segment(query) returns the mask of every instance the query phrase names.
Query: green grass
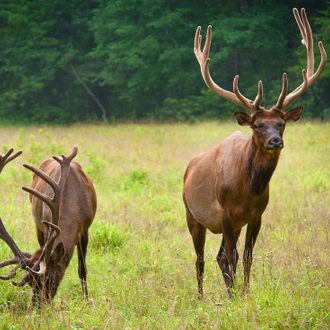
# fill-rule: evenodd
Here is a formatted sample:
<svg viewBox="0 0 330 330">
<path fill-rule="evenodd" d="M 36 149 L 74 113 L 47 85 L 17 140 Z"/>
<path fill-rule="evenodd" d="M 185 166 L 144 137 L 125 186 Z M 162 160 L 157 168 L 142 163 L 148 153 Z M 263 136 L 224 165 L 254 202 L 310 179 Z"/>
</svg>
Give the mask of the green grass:
<svg viewBox="0 0 330 330">
<path fill-rule="evenodd" d="M 139 124 L 99 125 L 77 125 L 65 128 L 55 127 L 1 127 L 0 134 L 2 154 L 10 148 L 23 149 L 23 154 L 7 166 L 0 176 L 0 214 L 8 230 L 17 242 L 20 248 L 31 252 L 38 247 L 27 194 L 20 187 L 31 184 L 32 174 L 22 164 L 39 165 L 42 160 L 53 155 L 68 154 L 74 144 L 80 148 L 76 159 L 93 180 L 98 196 L 98 211 L 90 232 L 90 243 L 87 257 L 89 300 L 83 301 L 77 271 L 77 256 L 73 258 L 56 295 L 53 306 L 46 306 L 39 311 L 32 305 L 30 287 L 16 288 L 8 281 L 0 281 L 0 329 L 328 329 L 330 325 L 330 259 L 329 255 L 330 231 L 330 124 L 306 121 L 288 126 L 285 133 L 285 146 L 277 169 L 272 179 L 270 201 L 264 214 L 262 227 L 255 249 L 255 257 L 251 273 L 251 293 L 244 297 L 241 292 L 243 280 L 241 259 L 237 271 L 237 297 L 234 301 L 228 300 L 222 276 L 215 261 L 221 236 L 207 233 L 204 299 L 198 300 L 195 273 L 195 256 L 191 239 L 185 224 L 185 213 L 181 195 L 183 174 L 190 159 L 197 153 L 215 145 L 231 132 L 242 128 L 232 122 L 208 122 L 191 125 L 184 124 L 166 125 Z M 0 260 L 12 256 L 5 243 L 0 240 Z M 238 245 L 241 256 L 244 237 L 243 232 Z M 6 274 L 7 269 L 2 269 L 0 274 Z M 17 279 L 24 275 L 20 272 Z"/>
</svg>

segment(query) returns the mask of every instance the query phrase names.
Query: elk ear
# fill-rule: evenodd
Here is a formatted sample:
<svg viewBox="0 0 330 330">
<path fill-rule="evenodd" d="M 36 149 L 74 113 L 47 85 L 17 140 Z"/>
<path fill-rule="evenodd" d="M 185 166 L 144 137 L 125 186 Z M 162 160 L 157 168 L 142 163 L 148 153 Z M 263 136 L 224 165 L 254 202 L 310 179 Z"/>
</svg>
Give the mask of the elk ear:
<svg viewBox="0 0 330 330">
<path fill-rule="evenodd" d="M 244 112 L 240 111 L 236 111 L 235 113 L 234 111 L 234 116 L 235 116 L 239 125 L 244 126 L 250 126 L 252 123 L 252 117 L 248 114 Z"/>
<path fill-rule="evenodd" d="M 299 107 L 292 109 L 288 111 L 284 114 L 283 119 L 286 122 L 294 122 L 298 121 L 301 117 L 303 113 L 303 108 L 304 107 L 300 106 Z"/>
<path fill-rule="evenodd" d="M 64 246 L 63 242 L 60 242 L 55 248 L 51 254 L 50 259 L 51 262 L 54 263 L 59 263 L 63 257 L 65 252 L 64 247 Z"/>
</svg>

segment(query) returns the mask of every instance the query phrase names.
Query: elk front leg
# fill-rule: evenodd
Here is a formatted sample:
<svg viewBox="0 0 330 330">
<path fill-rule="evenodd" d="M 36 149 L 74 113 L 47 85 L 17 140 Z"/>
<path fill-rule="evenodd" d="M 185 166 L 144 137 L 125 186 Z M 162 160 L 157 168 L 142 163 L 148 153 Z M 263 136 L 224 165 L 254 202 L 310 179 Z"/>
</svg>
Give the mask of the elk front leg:
<svg viewBox="0 0 330 330">
<path fill-rule="evenodd" d="M 261 226 L 261 217 L 258 219 L 253 223 L 248 224 L 246 235 L 245 245 L 243 258 L 244 276 L 244 292 L 247 293 L 249 292 L 250 282 L 250 273 L 253 257 L 253 248 L 257 239 L 258 234 Z"/>
<path fill-rule="evenodd" d="M 187 224 L 192 238 L 197 258 L 196 259 L 196 273 L 198 285 L 198 292 L 201 298 L 203 296 L 203 285 L 204 263 L 204 249 L 206 232 L 206 228 L 196 221 L 188 209 L 186 209 Z"/>
<path fill-rule="evenodd" d="M 222 243 L 217 256 L 217 261 L 220 268 L 222 272 L 227 289 L 228 294 L 230 298 L 233 298 L 232 289 L 234 287 L 236 271 L 236 268 L 238 260 L 238 253 L 236 247 L 236 243 L 240 233 L 240 229 L 235 233 L 229 217 L 223 217 L 222 223 L 223 231 L 223 236 Z"/>
</svg>

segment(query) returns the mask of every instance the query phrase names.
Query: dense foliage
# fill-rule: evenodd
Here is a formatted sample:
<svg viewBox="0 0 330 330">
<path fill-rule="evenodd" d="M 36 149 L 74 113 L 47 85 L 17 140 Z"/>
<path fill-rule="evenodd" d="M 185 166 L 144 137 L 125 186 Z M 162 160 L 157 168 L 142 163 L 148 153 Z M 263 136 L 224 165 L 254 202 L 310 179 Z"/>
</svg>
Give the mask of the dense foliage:
<svg viewBox="0 0 330 330">
<path fill-rule="evenodd" d="M 251 99 L 256 95 L 258 79 L 263 81 L 265 93 L 263 106 L 272 106 L 280 93 L 282 72 L 287 71 L 291 88 L 301 83 L 301 69 L 306 66 L 306 52 L 300 41 L 300 36 L 292 14 L 292 7 L 305 7 L 314 32 L 314 41 L 322 40 L 327 50 L 330 39 L 329 29 L 330 5 L 327 1 L 312 2 L 308 1 L 283 1 L 239 0 L 235 1 L 213 0 L 193 1 L 153 0 L 11 0 L 0 3 L 0 114 L 2 122 L 65 123 L 92 120 L 138 119 L 169 120 L 193 120 L 199 118 L 226 118 L 238 107 L 219 98 L 207 89 L 201 78 L 198 64 L 193 53 L 193 39 L 196 27 L 201 24 L 204 37 L 208 23 L 214 26 L 211 54 L 211 71 L 214 78 L 224 88 L 231 89 L 233 77 L 239 73 L 241 91 Z M 320 80 L 298 101 L 306 106 L 305 117 L 330 117 L 329 95 L 330 85 L 330 69 L 326 69 Z M 317 65 L 319 56 L 317 47 L 315 47 Z"/>
</svg>

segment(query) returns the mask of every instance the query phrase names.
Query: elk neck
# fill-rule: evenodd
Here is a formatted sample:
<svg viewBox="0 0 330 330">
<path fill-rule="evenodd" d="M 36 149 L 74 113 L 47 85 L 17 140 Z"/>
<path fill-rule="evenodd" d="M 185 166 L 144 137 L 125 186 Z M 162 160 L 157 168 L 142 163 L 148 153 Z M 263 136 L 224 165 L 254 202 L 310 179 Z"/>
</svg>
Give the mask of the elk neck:
<svg viewBox="0 0 330 330">
<path fill-rule="evenodd" d="M 252 136 L 249 142 L 247 150 L 247 173 L 249 184 L 250 191 L 254 195 L 261 195 L 265 191 L 276 168 L 279 159 L 280 153 L 280 149 L 272 152 L 268 152 L 264 150 L 256 144 L 254 137 Z"/>
</svg>

